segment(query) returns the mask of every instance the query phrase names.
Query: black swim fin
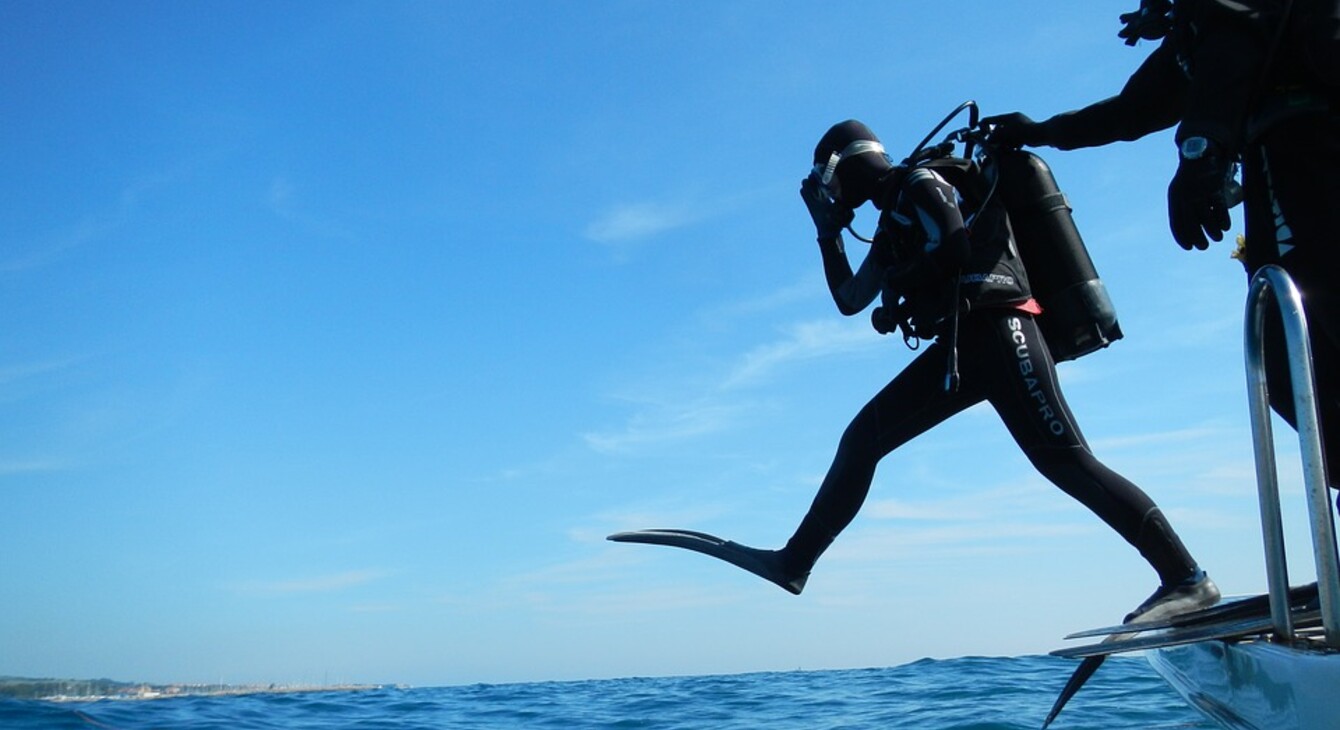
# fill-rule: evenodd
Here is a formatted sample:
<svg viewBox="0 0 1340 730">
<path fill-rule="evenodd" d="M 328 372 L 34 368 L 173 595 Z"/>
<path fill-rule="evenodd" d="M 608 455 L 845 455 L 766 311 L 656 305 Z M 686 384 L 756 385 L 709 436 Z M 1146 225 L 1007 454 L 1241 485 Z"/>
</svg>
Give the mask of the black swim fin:
<svg viewBox="0 0 1340 730">
<path fill-rule="evenodd" d="M 1139 619 L 1133 622 L 1075 632 L 1068 635 L 1063 639 L 1085 638 L 1136 631 L 1140 632 L 1174 628 L 1185 628 L 1213 623 L 1220 623 L 1270 615 L 1269 593 L 1221 602 L 1209 607 L 1150 621 Z M 1288 594 L 1290 607 L 1296 611 L 1304 611 L 1318 606 L 1318 588 L 1316 582 L 1292 588 Z"/>
<path fill-rule="evenodd" d="M 1270 634 L 1273 629 L 1273 619 L 1268 615 L 1235 619 L 1214 623 L 1207 623 L 1146 633 L 1142 635 L 1132 633 L 1116 635 L 1124 639 L 1054 650 L 1051 655 L 1066 658 L 1082 658 L 1119 653 L 1178 646 L 1212 640 L 1239 640 L 1255 635 Z M 1295 630 L 1304 630 L 1318 627 L 1322 621 L 1319 609 L 1304 609 L 1291 611 L 1291 619 Z"/>
<path fill-rule="evenodd" d="M 1084 658 L 1069 679 L 1059 695 L 1041 727 L 1045 730 L 1059 714 L 1068 701 L 1075 695 L 1104 662 L 1108 655 L 1104 654 Z M 1130 635 L 1117 635 L 1108 639 L 1108 641 L 1118 640 L 1117 637 Z"/>
<path fill-rule="evenodd" d="M 757 549 L 719 538 L 709 534 L 687 530 L 667 529 L 654 529 L 615 533 L 607 537 L 610 541 L 659 545 L 682 548 L 714 557 L 729 563 L 771 582 L 796 595 L 801 593 L 808 579 L 808 572 L 796 575 L 785 570 L 782 554 L 778 551 Z"/>
<path fill-rule="evenodd" d="M 1161 588 L 1126 618 L 1127 630 L 1117 633 L 1113 633 L 1097 645 L 1100 649 L 1105 645 L 1120 645 L 1140 633 L 1143 619 L 1144 626 L 1179 615 L 1183 615 L 1208 608 L 1219 601 L 1220 594 L 1218 589 L 1203 571 L 1197 570 L 1191 579 L 1167 588 Z M 1103 651 L 1085 657 L 1064 686 L 1042 726 L 1045 730 L 1060 712 L 1068 701 L 1099 668 L 1111 652 Z"/>
</svg>

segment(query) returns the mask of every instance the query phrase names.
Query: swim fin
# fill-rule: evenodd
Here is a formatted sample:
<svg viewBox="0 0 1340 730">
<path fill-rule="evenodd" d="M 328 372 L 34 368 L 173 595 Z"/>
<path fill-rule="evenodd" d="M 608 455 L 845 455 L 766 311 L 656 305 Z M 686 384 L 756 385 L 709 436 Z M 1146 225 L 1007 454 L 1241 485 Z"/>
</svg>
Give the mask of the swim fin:
<svg viewBox="0 0 1340 730">
<path fill-rule="evenodd" d="M 1212 623 L 1218 624 L 1237 620 L 1270 615 L 1269 594 L 1262 594 L 1222 602 L 1209 607 L 1150 621 L 1141 617 L 1133 622 L 1075 632 L 1065 636 L 1065 640 L 1102 636 L 1115 633 L 1136 632 L 1194 627 Z M 1318 607 L 1318 588 L 1315 582 L 1290 589 L 1288 595 L 1291 608 L 1296 611 Z"/>
<path fill-rule="evenodd" d="M 1231 614 L 1229 619 L 1218 622 L 1200 622 L 1181 627 L 1174 626 L 1140 637 L 1137 631 L 1113 634 L 1097 644 L 1052 651 L 1052 656 L 1083 659 L 1063 688 L 1041 727 L 1045 730 L 1068 702 L 1109 656 L 1115 653 L 1135 651 L 1181 645 L 1216 639 L 1235 639 L 1254 634 L 1269 633 L 1274 626 L 1271 617 L 1267 613 L 1259 616 L 1239 617 Z M 1303 608 L 1294 610 L 1292 617 L 1295 626 L 1300 628 L 1320 625 L 1320 610 Z"/>
<path fill-rule="evenodd" d="M 1138 625 L 1141 620 L 1147 623 L 1169 619 L 1173 616 L 1204 609 L 1217 603 L 1220 598 L 1220 592 L 1208 575 L 1198 569 L 1190 578 L 1172 586 L 1162 587 L 1126 617 L 1127 630 L 1110 635 L 1098 644 L 1099 651 L 1084 657 L 1058 696 L 1042 727 L 1045 730 L 1059 714 L 1065 705 L 1098 669 L 1111 652 L 1102 650 L 1106 644 L 1120 645 L 1136 636 L 1140 631 Z"/>
<path fill-rule="evenodd" d="M 1240 640 L 1256 635 L 1271 634 L 1273 629 L 1273 618 L 1267 615 L 1217 622 L 1150 632 L 1140 636 L 1132 633 L 1113 635 L 1120 638 L 1099 643 L 1054 650 L 1050 655 L 1065 658 L 1086 658 L 1102 655 L 1178 646 L 1212 640 Z M 1320 625 L 1320 612 L 1317 608 L 1291 611 L 1291 618 L 1294 628 L 1298 630 L 1312 629 Z"/>
<path fill-rule="evenodd" d="M 1041 726 L 1042 730 L 1046 730 L 1060 713 L 1066 704 L 1098 669 L 1107 658 L 1107 653 L 1084 658 L 1076 669 L 1063 688 Z M 1104 641 L 1115 642 L 1131 635 L 1127 634 L 1110 637 Z"/>
<path fill-rule="evenodd" d="M 783 557 L 780 551 L 753 548 L 704 533 L 686 530 L 670 529 L 654 529 L 618 533 L 608 536 L 609 541 L 651 544 L 682 548 L 714 557 L 729 563 L 771 582 L 796 595 L 801 593 L 808 579 L 808 571 L 797 575 L 786 570 Z"/>
</svg>

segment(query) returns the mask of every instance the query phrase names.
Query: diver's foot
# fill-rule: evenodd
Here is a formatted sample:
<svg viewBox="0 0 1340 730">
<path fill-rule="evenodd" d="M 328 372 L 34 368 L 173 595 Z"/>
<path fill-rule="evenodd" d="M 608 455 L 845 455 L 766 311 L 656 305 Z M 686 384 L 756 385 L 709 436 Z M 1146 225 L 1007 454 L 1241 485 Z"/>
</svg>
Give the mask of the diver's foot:
<svg viewBox="0 0 1340 730">
<path fill-rule="evenodd" d="M 769 550 L 754 548 L 727 541 L 728 552 L 722 558 L 781 587 L 791 593 L 797 595 L 801 594 L 809 576 L 809 570 L 798 570 L 793 566 L 789 565 L 783 550 Z"/>
<path fill-rule="evenodd" d="M 1133 611 L 1125 617 L 1124 623 L 1156 621 L 1211 606 L 1218 602 L 1221 594 L 1216 585 L 1203 570 L 1197 569 L 1190 577 L 1174 585 L 1163 585 Z"/>
</svg>

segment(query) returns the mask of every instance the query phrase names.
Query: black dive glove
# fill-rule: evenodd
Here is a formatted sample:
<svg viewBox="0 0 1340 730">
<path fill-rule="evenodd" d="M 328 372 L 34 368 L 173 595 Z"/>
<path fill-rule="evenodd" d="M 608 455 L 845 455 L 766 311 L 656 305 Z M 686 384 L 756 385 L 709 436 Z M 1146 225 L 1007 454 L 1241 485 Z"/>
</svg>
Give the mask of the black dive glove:
<svg viewBox="0 0 1340 730">
<path fill-rule="evenodd" d="M 838 237 L 843 229 L 854 219 L 853 211 L 829 199 L 821 190 L 818 182 L 812 175 L 802 180 L 800 192 L 815 225 L 817 236 L 821 241 Z"/>
<path fill-rule="evenodd" d="M 1189 137 L 1181 143 L 1179 166 L 1168 190 L 1168 206 L 1171 231 L 1178 244 L 1185 250 L 1209 248 L 1206 236 L 1217 242 L 1230 227 L 1229 208 L 1237 203 L 1236 186 L 1232 178 L 1234 167 L 1232 162 L 1216 143 L 1203 137 Z"/>
<path fill-rule="evenodd" d="M 1015 149 L 1025 146 L 1042 146 L 1048 144 L 1045 124 L 1036 122 L 1023 113 L 1015 112 L 985 118 L 980 121 L 980 126 L 990 128 L 987 139 L 991 144 L 1006 148 Z"/>
<path fill-rule="evenodd" d="M 1124 26 L 1118 33 L 1119 38 L 1123 39 L 1128 46 L 1135 46 L 1138 40 L 1157 40 L 1163 38 L 1171 31 L 1172 25 L 1171 13 L 1172 7 L 1170 0 L 1141 0 L 1140 8 L 1134 12 L 1121 14 L 1118 19 Z"/>
<path fill-rule="evenodd" d="M 873 309 L 871 313 L 871 323 L 873 328 L 881 335 L 886 335 L 898 329 L 899 325 L 903 323 L 904 320 L 898 318 L 894 312 L 883 306 L 878 306 Z M 1340 506 L 1340 500 L 1336 503 Z"/>
</svg>

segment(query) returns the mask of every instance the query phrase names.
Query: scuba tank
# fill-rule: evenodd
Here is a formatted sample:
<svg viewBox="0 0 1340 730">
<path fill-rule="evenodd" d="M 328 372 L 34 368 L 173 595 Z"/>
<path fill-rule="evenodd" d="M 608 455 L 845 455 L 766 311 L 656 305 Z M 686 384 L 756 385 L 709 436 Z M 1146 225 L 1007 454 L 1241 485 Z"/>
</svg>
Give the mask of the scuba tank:
<svg viewBox="0 0 1340 730">
<path fill-rule="evenodd" d="M 1049 166 L 1039 156 L 1027 151 L 1000 148 L 989 144 L 989 130 L 980 129 L 976 102 L 966 100 L 929 133 L 900 166 L 909 168 L 951 154 L 958 142 L 966 145 L 961 159 L 979 159 L 989 181 L 986 199 L 998 195 L 1005 209 L 1033 297 L 1044 311 L 1036 318 L 1056 362 L 1072 360 L 1105 347 L 1123 337 L 1111 299 L 1096 270 L 1071 215 L 1069 202 L 1060 190 Z M 969 112 L 969 126 L 951 133 L 940 145 L 928 146 L 930 141 L 966 108 Z M 876 323 L 876 329 L 884 333 L 892 328 L 888 323 Z M 973 155 L 978 143 L 986 142 L 978 154 Z M 854 232 L 848 224 L 848 229 L 859 239 L 872 243 Z M 994 180 L 990 180 L 990 168 L 995 167 Z"/>
<path fill-rule="evenodd" d="M 1071 360 L 1107 346 L 1122 336 L 1115 310 L 1105 287 L 1099 277 L 1071 215 L 1071 209 L 1047 164 L 1035 154 L 1022 150 L 994 150 L 990 157 L 996 163 L 998 174 L 995 194 L 1000 195 L 1007 211 L 1034 296 L 1044 310 L 1037 320 L 1056 362 Z"/>
</svg>

